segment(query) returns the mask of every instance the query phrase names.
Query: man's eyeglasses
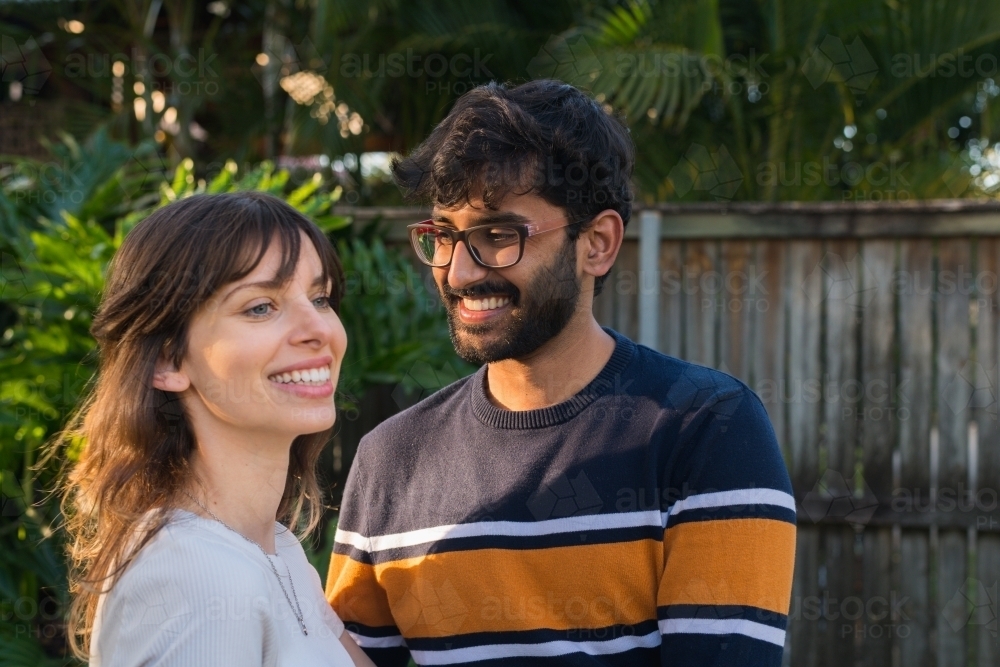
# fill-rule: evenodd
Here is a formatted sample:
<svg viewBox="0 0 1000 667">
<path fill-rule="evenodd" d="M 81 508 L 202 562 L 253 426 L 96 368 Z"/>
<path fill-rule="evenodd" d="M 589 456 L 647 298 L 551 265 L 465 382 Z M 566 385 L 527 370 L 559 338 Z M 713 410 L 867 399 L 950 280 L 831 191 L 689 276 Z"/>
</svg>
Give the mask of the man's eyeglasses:
<svg viewBox="0 0 1000 667">
<path fill-rule="evenodd" d="M 468 228 L 462 231 L 433 224 L 432 219 L 407 226 L 412 245 L 420 261 L 429 266 L 437 268 L 446 267 L 451 263 L 457 242 L 464 242 L 473 260 L 481 266 L 488 268 L 504 268 L 514 265 L 522 258 L 526 239 L 531 236 L 566 227 L 574 223 L 568 223 L 544 229 L 539 228 L 545 223 L 516 224 L 512 223 L 485 224 Z"/>
</svg>

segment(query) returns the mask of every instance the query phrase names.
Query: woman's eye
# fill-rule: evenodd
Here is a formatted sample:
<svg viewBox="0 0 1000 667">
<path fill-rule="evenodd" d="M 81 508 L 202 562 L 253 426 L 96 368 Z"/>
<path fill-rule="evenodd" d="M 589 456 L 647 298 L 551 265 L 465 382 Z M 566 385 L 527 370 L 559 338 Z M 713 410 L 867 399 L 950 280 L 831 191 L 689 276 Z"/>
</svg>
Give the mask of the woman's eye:
<svg viewBox="0 0 1000 667">
<path fill-rule="evenodd" d="M 324 307 L 331 307 L 329 295 L 325 295 L 314 300 L 314 302 L 320 302 L 320 305 Z"/>
<path fill-rule="evenodd" d="M 266 302 L 252 307 L 245 312 L 253 316 L 263 316 L 267 314 L 267 311 L 262 312 L 257 309 L 268 308 L 272 305 Z"/>
</svg>

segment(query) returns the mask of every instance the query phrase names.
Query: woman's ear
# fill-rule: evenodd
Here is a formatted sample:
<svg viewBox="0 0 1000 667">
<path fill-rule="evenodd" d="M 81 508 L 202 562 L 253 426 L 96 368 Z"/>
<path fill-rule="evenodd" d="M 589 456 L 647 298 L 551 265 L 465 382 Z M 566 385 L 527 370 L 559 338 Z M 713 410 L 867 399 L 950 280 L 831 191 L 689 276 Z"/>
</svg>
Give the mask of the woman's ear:
<svg viewBox="0 0 1000 667">
<path fill-rule="evenodd" d="M 178 393 L 187 389 L 190 385 L 190 380 L 184 372 L 177 368 L 173 361 L 160 357 L 156 362 L 153 379 L 153 386 L 159 390 Z"/>
</svg>

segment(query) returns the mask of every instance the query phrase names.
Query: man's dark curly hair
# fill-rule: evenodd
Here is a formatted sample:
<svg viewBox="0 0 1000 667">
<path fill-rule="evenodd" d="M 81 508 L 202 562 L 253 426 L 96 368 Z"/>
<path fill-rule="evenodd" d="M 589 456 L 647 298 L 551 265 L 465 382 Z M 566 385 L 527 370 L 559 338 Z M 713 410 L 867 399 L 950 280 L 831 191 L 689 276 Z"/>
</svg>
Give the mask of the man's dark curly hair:
<svg viewBox="0 0 1000 667">
<path fill-rule="evenodd" d="M 493 82 L 474 88 L 458 99 L 450 113 L 432 132 L 429 137 L 405 158 L 392 160 L 392 174 L 408 200 L 426 202 L 446 208 L 460 207 L 480 197 L 487 208 L 496 210 L 507 195 L 535 193 L 553 205 L 564 209 L 571 226 L 567 228 L 569 238 L 574 241 L 600 211 L 614 209 L 627 226 L 631 215 L 633 194 L 631 185 L 635 148 L 626 124 L 576 87 L 553 80 L 537 80 L 511 87 Z M 599 292 L 607 275 L 595 279 L 595 295 Z"/>
</svg>

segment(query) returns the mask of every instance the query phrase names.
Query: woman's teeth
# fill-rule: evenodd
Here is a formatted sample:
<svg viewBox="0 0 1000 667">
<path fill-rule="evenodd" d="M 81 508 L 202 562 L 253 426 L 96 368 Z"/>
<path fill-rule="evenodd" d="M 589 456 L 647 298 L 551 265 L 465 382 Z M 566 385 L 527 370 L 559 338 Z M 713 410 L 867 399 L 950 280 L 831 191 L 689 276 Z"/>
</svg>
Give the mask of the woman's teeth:
<svg viewBox="0 0 1000 667">
<path fill-rule="evenodd" d="M 463 298 L 463 304 L 465 308 L 471 311 L 481 311 L 497 309 L 506 305 L 509 303 L 509 297 L 489 297 L 491 298 L 473 299 Z"/>
<path fill-rule="evenodd" d="M 316 368 L 303 370 L 298 370 L 276 375 L 269 376 L 270 380 L 281 383 L 295 383 L 307 385 L 322 385 L 330 379 L 330 369 L 327 367 Z"/>
</svg>

